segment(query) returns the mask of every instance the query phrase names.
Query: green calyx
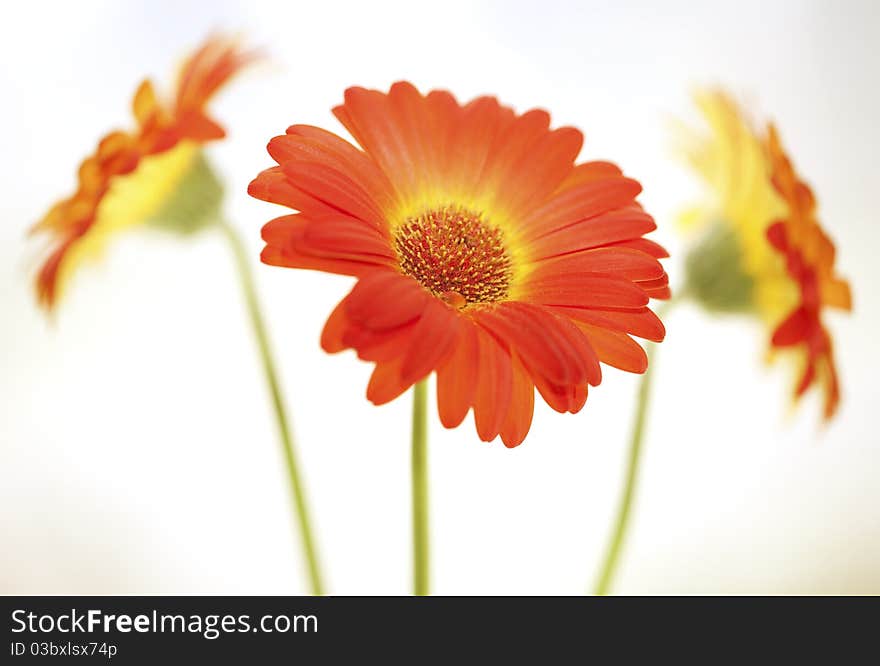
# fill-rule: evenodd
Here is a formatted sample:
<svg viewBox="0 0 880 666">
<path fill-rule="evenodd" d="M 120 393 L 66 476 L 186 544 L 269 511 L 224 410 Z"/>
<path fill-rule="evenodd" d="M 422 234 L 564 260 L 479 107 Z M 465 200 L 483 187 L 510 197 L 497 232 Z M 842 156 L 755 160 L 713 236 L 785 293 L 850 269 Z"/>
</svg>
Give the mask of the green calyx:
<svg viewBox="0 0 880 666">
<path fill-rule="evenodd" d="M 195 233 L 218 222 L 224 191 L 223 186 L 205 156 L 203 151 L 199 150 L 174 190 L 161 207 L 150 219 L 149 224 L 155 228 L 187 235 Z"/>
<path fill-rule="evenodd" d="M 754 282 L 751 276 L 743 270 L 742 252 L 739 240 L 727 224 L 720 221 L 712 224 L 708 231 L 689 251 L 685 260 L 686 283 L 685 290 L 692 299 L 709 311 L 723 314 L 748 313 L 753 312 L 755 307 L 754 290 Z"/>
</svg>

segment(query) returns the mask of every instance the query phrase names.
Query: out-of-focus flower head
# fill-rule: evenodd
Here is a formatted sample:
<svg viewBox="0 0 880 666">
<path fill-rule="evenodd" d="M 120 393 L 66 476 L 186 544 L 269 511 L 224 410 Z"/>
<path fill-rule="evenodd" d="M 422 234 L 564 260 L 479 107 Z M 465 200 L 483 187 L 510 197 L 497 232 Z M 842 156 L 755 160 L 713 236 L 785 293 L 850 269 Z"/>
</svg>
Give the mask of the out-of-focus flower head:
<svg viewBox="0 0 880 666">
<path fill-rule="evenodd" d="M 104 137 L 93 154 L 80 164 L 76 192 L 56 203 L 31 231 L 49 237 L 47 255 L 35 278 L 38 301 L 48 309 L 53 308 L 69 278 L 83 261 L 98 255 L 110 237 L 122 230 L 150 222 L 176 231 L 191 232 L 212 221 L 217 214 L 222 194 L 222 187 L 205 160 L 201 146 L 225 136 L 224 128 L 208 115 L 206 105 L 226 82 L 257 55 L 242 51 L 235 40 L 212 36 L 182 65 L 174 95 L 167 103 L 159 99 L 151 82 L 147 79 L 139 86 L 133 100 L 133 111 L 137 124 L 133 131 L 114 131 Z"/>
<path fill-rule="evenodd" d="M 840 389 L 834 362 L 831 337 L 822 320 L 825 307 L 851 310 L 850 285 L 835 273 L 835 247 L 818 222 L 814 194 L 796 173 L 781 144 L 776 128 L 771 124 L 764 134 L 757 131 L 742 109 L 726 93 L 716 91 L 699 94 L 696 101 L 709 126 L 709 135 L 694 131 L 686 133 L 685 153 L 690 163 L 708 184 L 709 200 L 682 215 L 682 228 L 693 242 L 686 260 L 686 294 L 711 311 L 749 313 L 761 318 L 768 326 L 771 350 L 791 350 L 801 371 L 794 390 L 797 399 L 814 383 L 819 383 L 824 393 L 824 416 L 830 419 L 839 405 Z"/>
<path fill-rule="evenodd" d="M 436 370 L 439 418 L 447 428 L 457 427 L 472 408 L 479 437 L 489 442 L 499 435 L 508 447 L 522 443 L 531 425 L 535 388 L 555 411 L 576 413 L 585 405 L 588 386 L 601 383 L 600 362 L 639 374 L 648 367 L 645 352 L 629 335 L 660 341 L 664 335 L 663 325 L 648 307 L 649 299 L 669 297 L 668 278 L 658 259 L 667 255 L 662 247 L 642 237 L 656 228 L 653 220 L 635 200 L 642 187 L 608 162 L 575 163 L 582 147 L 583 135 L 575 128 L 550 129 L 550 115 L 538 109 L 519 115 L 490 96 L 462 105 L 445 90 L 423 94 L 406 82 L 394 84 L 388 93 L 351 87 L 334 113 L 359 144 L 360 148 L 323 129 L 296 124 L 270 142 L 267 149 L 278 165 L 261 173 L 249 186 L 252 196 L 300 211 L 273 220 L 264 227 L 264 263 L 351 275 L 359 280 L 330 316 L 321 339 L 326 352 L 354 349 L 360 358 L 376 364 L 366 395 L 375 404 L 387 403 Z"/>
</svg>

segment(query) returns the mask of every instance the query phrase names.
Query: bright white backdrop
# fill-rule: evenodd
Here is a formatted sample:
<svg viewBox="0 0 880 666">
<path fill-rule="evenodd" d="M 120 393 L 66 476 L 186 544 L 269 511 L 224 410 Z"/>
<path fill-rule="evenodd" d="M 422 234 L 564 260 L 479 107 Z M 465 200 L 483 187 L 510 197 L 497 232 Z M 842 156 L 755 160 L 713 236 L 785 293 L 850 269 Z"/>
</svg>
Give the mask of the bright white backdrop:
<svg viewBox="0 0 880 666">
<path fill-rule="evenodd" d="M 103 263 L 79 276 L 52 324 L 33 305 L 29 281 L 35 258 L 24 232 L 52 201 L 72 188 L 75 165 L 109 128 L 129 123 L 128 102 L 139 79 L 147 73 L 166 85 L 178 58 L 215 28 L 238 31 L 270 53 L 273 61 L 234 83 L 215 107 L 231 136 L 211 151 L 229 186 L 228 215 L 247 236 L 297 432 L 331 592 L 350 594 L 406 593 L 409 583 L 408 397 L 377 409 L 363 399 L 369 368 L 349 355 L 327 357 L 316 344 L 325 316 L 350 285 L 348 279 L 258 266 L 259 228 L 276 210 L 245 195 L 246 182 L 269 163 L 265 142 L 294 121 L 338 128 L 329 111 L 349 84 L 385 88 L 397 78 L 451 90 L 462 99 L 490 92 L 521 110 L 540 105 L 587 134 L 583 157 L 612 159 L 644 183 L 643 203 L 659 219 L 658 239 L 677 251 L 671 220 L 700 190 L 670 152 L 669 120 L 693 115 L 688 95 L 696 84 L 724 84 L 776 119 L 799 167 L 818 191 L 823 217 L 838 245 L 840 268 L 854 286 L 855 315 L 832 319 L 845 393 L 838 419 L 821 428 L 815 395 L 794 412 L 788 408 L 788 374 L 764 367 L 762 333 L 743 322 L 711 320 L 686 307 L 671 316 L 662 348 L 637 510 L 617 590 L 629 593 L 722 592 L 880 592 L 880 443 L 875 431 L 877 358 L 874 339 L 880 320 L 876 223 L 879 10 L 874 2 L 581 3 L 177 2 L 32 2 L 4 8 L 0 28 L 0 183 L 0 367 L 0 593 L 300 593 L 306 590 L 290 521 L 280 453 L 230 257 L 220 237 L 204 236 L 188 244 L 145 233 L 119 240 Z M 512 451 L 478 442 L 471 421 L 455 431 L 443 431 L 433 413 L 430 448 L 436 593 L 579 593 L 593 576 L 617 499 L 637 378 L 609 368 L 579 416 L 560 416 L 541 405 L 527 443 Z M 674 258 L 668 268 L 675 284 L 681 263 Z"/>
</svg>

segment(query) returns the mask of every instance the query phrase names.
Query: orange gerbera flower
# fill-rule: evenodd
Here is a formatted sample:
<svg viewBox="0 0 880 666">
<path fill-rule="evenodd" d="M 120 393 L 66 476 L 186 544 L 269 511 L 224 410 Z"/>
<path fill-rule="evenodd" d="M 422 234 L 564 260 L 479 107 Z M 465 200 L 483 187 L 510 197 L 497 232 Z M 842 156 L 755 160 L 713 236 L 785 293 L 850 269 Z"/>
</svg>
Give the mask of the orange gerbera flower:
<svg viewBox="0 0 880 666">
<path fill-rule="evenodd" d="M 207 114 L 205 106 L 214 95 L 254 55 L 242 53 L 234 42 L 220 38 L 211 38 L 186 61 L 181 71 L 173 100 L 165 106 L 158 100 L 151 82 L 146 79 L 138 88 L 133 101 L 133 112 L 137 122 L 136 131 L 113 131 L 101 140 L 94 154 L 84 160 L 79 169 L 77 189 L 73 195 L 56 203 L 32 231 L 50 235 L 51 249 L 36 277 L 38 300 L 49 309 L 56 303 L 61 284 L 79 261 L 100 248 L 109 234 L 155 218 L 180 190 L 185 178 L 189 185 L 220 188 L 214 180 L 206 183 L 200 147 L 207 142 L 225 137 L 224 129 Z"/>
<path fill-rule="evenodd" d="M 271 221 L 263 229 L 265 263 L 356 276 L 357 284 L 332 313 L 322 335 L 322 346 L 328 353 L 353 348 L 361 359 L 376 363 L 366 394 L 375 405 L 388 402 L 436 370 L 439 415 L 446 428 L 457 427 L 473 407 L 477 433 L 487 442 L 499 435 L 508 447 L 522 442 L 531 425 L 535 387 L 555 411 L 576 413 L 585 404 L 588 386 L 601 383 L 600 361 L 637 374 L 647 369 L 646 354 L 630 335 L 656 341 L 664 339 L 664 326 L 648 307 L 649 298 L 668 298 L 668 279 L 658 259 L 667 256 L 663 248 L 642 236 L 655 229 L 654 221 L 635 200 L 642 187 L 609 162 L 574 163 L 582 147 L 582 134 L 574 128 L 549 129 L 550 116 L 540 109 L 518 115 L 489 96 L 461 105 L 446 91 L 433 91 L 424 96 L 406 82 L 393 85 L 388 93 L 351 87 L 334 113 L 361 146 L 361 150 L 327 130 L 296 124 L 270 142 L 267 150 L 279 165 L 262 172 L 250 185 L 250 195 L 300 211 Z"/>
<path fill-rule="evenodd" d="M 778 326 L 772 334 L 771 345 L 781 348 L 798 346 L 804 351 L 804 370 L 795 390 L 796 397 L 800 397 L 816 380 L 822 384 L 825 396 L 824 418 L 831 418 L 836 411 L 840 398 L 839 384 L 833 356 L 831 337 L 822 322 L 822 307 L 827 306 L 850 310 L 852 306 L 849 284 L 834 273 L 835 246 L 822 229 L 816 217 L 816 203 L 812 191 L 798 176 L 784 150 L 775 127 L 770 124 L 767 141 L 773 186 L 783 199 L 786 207 L 784 218 L 773 222 L 767 230 L 767 237 L 773 247 L 784 256 L 787 273 L 798 286 L 799 298 L 797 306 Z"/>
<path fill-rule="evenodd" d="M 771 332 L 770 347 L 774 350 L 789 349 L 801 368 L 794 392 L 797 400 L 817 381 L 824 387 L 824 417 L 831 418 L 839 405 L 840 391 L 834 362 L 831 338 L 821 319 L 826 306 L 850 310 L 852 306 L 849 284 L 835 273 L 835 247 L 818 222 L 815 199 L 809 187 L 799 179 L 782 147 L 775 127 L 771 124 L 765 133 L 755 130 L 738 104 L 722 91 L 700 94 L 697 99 L 713 133 L 708 137 L 685 135 L 691 142 L 687 153 L 693 166 L 710 184 L 715 203 L 695 208 L 684 216 L 687 226 L 703 232 L 703 238 L 694 244 L 686 263 L 687 283 L 686 293 L 711 310 L 752 313 L 766 321 Z"/>
</svg>

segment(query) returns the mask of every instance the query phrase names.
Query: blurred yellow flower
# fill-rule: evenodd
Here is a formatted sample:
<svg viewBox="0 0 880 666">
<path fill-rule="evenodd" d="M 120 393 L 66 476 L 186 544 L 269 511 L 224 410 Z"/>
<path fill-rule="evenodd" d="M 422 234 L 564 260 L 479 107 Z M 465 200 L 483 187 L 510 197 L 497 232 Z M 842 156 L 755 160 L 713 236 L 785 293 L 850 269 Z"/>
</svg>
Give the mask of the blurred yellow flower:
<svg viewBox="0 0 880 666">
<path fill-rule="evenodd" d="M 833 358 L 831 338 L 821 319 L 825 306 L 851 310 L 850 285 L 834 272 L 835 248 L 817 220 L 815 199 L 809 187 L 797 176 L 772 124 L 763 135 L 754 129 L 743 110 L 723 91 L 698 93 L 696 101 L 708 125 L 709 134 L 688 130 L 683 136 L 686 159 L 707 184 L 708 200 L 682 214 L 681 228 L 693 241 L 686 262 L 686 294 L 711 311 L 748 312 L 760 317 L 770 328 L 770 350 L 793 349 L 800 372 L 794 395 L 799 398 L 815 381 L 824 386 L 826 419 L 833 415 L 839 402 L 839 387 Z"/>
<path fill-rule="evenodd" d="M 74 194 L 56 203 L 31 232 L 49 236 L 49 249 L 36 278 L 38 301 L 49 310 L 54 306 L 65 283 L 82 261 L 100 254 L 109 238 L 122 230 L 151 221 L 182 231 L 193 231 L 216 215 L 223 190 L 203 157 L 202 146 L 207 142 L 225 137 L 225 130 L 206 114 L 205 105 L 230 77 L 255 56 L 241 52 L 234 42 L 221 38 L 210 38 L 186 60 L 180 73 L 174 97 L 165 105 L 158 100 L 151 82 L 147 80 L 140 85 L 133 99 L 133 111 L 138 126 L 133 132 L 113 131 L 100 141 L 95 152 L 84 160 L 79 168 L 77 188 Z"/>
</svg>

